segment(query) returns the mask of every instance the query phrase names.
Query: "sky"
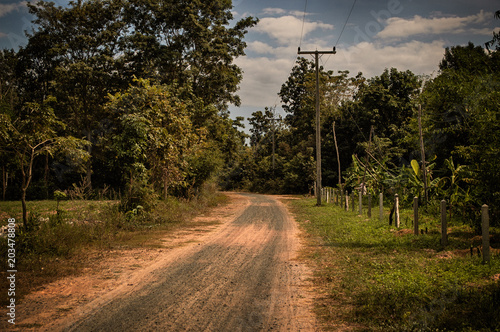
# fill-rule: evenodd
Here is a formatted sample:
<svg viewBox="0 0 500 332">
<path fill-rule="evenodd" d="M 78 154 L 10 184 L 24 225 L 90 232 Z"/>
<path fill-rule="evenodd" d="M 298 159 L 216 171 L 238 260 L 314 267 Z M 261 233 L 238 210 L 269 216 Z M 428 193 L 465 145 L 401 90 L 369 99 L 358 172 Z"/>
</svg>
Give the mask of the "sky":
<svg viewBox="0 0 500 332">
<path fill-rule="evenodd" d="M 247 43 L 246 56 L 234 60 L 244 72 L 238 93 L 242 102 L 240 107 L 230 106 L 231 117 L 242 116 L 248 119 L 254 111 L 276 106 L 276 111 L 283 114 L 277 94 L 290 73 L 296 61 L 298 47 L 305 51 L 326 51 L 336 47 L 337 54 L 321 56 L 320 63 L 327 70 L 348 70 L 353 77 L 360 71 L 368 78 L 382 74 L 385 68 L 394 67 L 401 71 L 409 70 L 418 75 L 435 75 L 446 48 L 458 45 L 465 45 L 470 41 L 477 45 L 482 45 L 492 38 L 492 31 L 500 31 L 500 20 L 494 19 L 494 12 L 500 9 L 500 0 L 279 0 L 233 0 L 233 13 L 235 21 L 251 15 L 261 21 L 244 37 Z M 31 30 L 31 17 L 26 6 L 26 1 L 10 0 L 0 0 L 0 48 L 17 48 L 28 43 L 23 31 Z M 55 0 L 56 4 L 66 5 L 67 0 Z"/>
</svg>

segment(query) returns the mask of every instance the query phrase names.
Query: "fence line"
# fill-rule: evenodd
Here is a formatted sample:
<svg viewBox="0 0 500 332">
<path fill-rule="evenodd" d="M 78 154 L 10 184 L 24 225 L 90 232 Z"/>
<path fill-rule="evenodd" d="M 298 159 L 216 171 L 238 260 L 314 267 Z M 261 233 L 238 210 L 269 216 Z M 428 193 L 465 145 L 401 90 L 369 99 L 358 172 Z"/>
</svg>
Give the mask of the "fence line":
<svg viewBox="0 0 500 332">
<path fill-rule="evenodd" d="M 349 211 L 349 205 L 351 205 L 351 211 L 356 212 L 354 201 L 354 190 L 350 195 L 335 188 L 322 188 L 323 197 L 326 197 L 326 202 L 345 208 L 345 211 Z M 490 259 L 489 218 L 488 205 L 483 205 L 481 209 L 482 246 L 483 263 L 488 263 Z M 444 246 L 448 245 L 447 204 L 446 200 L 442 200 L 440 203 L 441 229 L 441 244 Z M 413 219 L 414 235 L 419 236 L 419 228 L 418 197 L 414 197 L 413 204 Z M 398 194 L 395 194 L 394 199 L 395 225 L 398 229 L 400 226 L 399 201 Z M 379 221 L 383 221 L 384 216 L 383 193 L 379 193 Z M 368 193 L 367 198 L 368 202 L 367 211 L 367 215 L 371 220 L 372 197 Z M 358 191 L 359 199 L 359 215 L 363 215 L 363 196 L 361 191 Z M 423 234 L 423 229 L 421 233 Z"/>
</svg>

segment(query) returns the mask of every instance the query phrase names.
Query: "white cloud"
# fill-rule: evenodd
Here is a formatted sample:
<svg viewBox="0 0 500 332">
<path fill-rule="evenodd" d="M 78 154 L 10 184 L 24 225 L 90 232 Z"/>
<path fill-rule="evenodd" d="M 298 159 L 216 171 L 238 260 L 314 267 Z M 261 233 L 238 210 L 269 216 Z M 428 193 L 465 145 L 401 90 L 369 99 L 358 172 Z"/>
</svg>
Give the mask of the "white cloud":
<svg viewBox="0 0 500 332">
<path fill-rule="evenodd" d="M 327 69 L 336 72 L 340 70 L 349 70 L 354 77 L 360 71 L 368 78 L 382 74 L 385 68 L 396 68 L 401 71 L 410 70 L 416 75 L 425 74 L 431 74 L 438 69 L 438 65 L 444 54 L 445 43 L 441 41 L 426 43 L 418 41 L 414 41 L 394 46 L 384 46 L 377 43 L 363 42 L 345 49 L 340 47 L 336 55 L 321 58 L 322 64 Z M 254 42 L 248 46 L 255 50 L 260 49 L 264 52 L 275 54 L 276 58 L 266 57 L 256 57 L 252 58 L 246 57 L 239 58 L 234 62 L 243 69 L 244 73 L 239 93 L 242 100 L 242 105 L 258 107 L 273 106 L 275 102 L 280 103 L 276 96 L 282 84 L 286 81 L 295 62 L 294 57 L 296 50 L 291 48 L 274 48 L 264 43 Z"/>
<path fill-rule="evenodd" d="M 0 17 L 2 17 L 14 11 L 17 11 L 26 7 L 27 2 L 25 1 L 19 3 L 1 4 L 0 5 Z"/>
<path fill-rule="evenodd" d="M 288 15 L 275 18 L 269 17 L 262 18 L 254 29 L 255 31 L 269 35 L 271 37 L 281 44 L 287 44 L 292 42 L 296 43 L 301 35 L 303 25 L 303 38 L 309 33 L 317 29 L 330 30 L 334 29 L 333 25 L 320 22 L 305 22 L 294 16 Z"/>
<path fill-rule="evenodd" d="M 285 14 L 287 11 L 285 9 L 279 8 L 265 8 L 262 10 L 263 14 L 268 15 L 278 15 Z"/>
<path fill-rule="evenodd" d="M 240 90 L 238 93 L 242 101 L 242 105 L 247 106 L 255 106 L 259 107 L 272 106 L 277 102 L 276 98 L 281 86 L 286 80 L 294 63 L 293 58 L 288 58 L 272 59 L 265 57 L 259 57 L 253 58 L 244 57 L 238 58 L 235 62 L 244 72 L 243 79 L 240 86 Z"/>
<path fill-rule="evenodd" d="M 247 51 L 253 52 L 259 56 L 265 56 L 274 59 L 291 59 L 297 55 L 297 44 L 293 43 L 286 45 L 279 46 L 275 46 L 259 41 L 248 42 Z M 308 49 L 308 47 L 314 47 L 309 44 L 304 44 L 304 49 Z"/>
<path fill-rule="evenodd" d="M 248 43 L 247 44 L 247 50 L 252 51 L 258 54 L 274 54 L 275 52 L 275 48 L 274 48 L 270 45 L 260 41 L 253 41 Z"/>
<path fill-rule="evenodd" d="M 298 17 L 302 19 L 305 16 L 313 15 L 311 13 L 303 12 L 305 11 L 293 10 L 288 10 L 280 8 L 265 8 L 262 10 L 262 14 L 265 15 L 285 16 L 286 14 Z"/>
<path fill-rule="evenodd" d="M 385 68 L 395 68 L 401 71 L 410 70 L 416 75 L 427 74 L 431 74 L 438 69 L 438 66 L 444 54 L 445 42 L 437 40 L 430 43 L 426 43 L 418 41 L 413 41 L 406 43 L 402 43 L 396 46 L 384 46 L 374 43 L 363 42 L 345 49 L 339 49 L 338 54 L 330 58 L 327 69 L 342 70 L 348 69 L 353 76 L 361 71 L 365 77 L 371 77 L 380 75 Z"/>
<path fill-rule="evenodd" d="M 442 40 L 436 40 L 428 42 L 416 41 L 389 44 L 385 41 L 398 37 L 426 33 L 428 26 L 432 26 L 430 32 L 448 31 L 452 26 L 456 29 L 481 22 L 486 16 L 482 13 L 465 18 L 427 19 L 416 16 L 411 20 L 396 18 L 386 20 L 387 28 L 380 32 L 380 38 L 360 38 L 351 45 L 339 45 L 336 55 L 322 57 L 321 64 L 327 69 L 336 72 L 340 70 L 349 70 L 353 76 L 360 72 L 368 78 L 382 74 L 384 69 L 394 67 L 401 71 L 410 70 L 417 75 L 424 74 L 431 74 L 438 70 L 438 66 L 443 56 L 446 43 Z M 277 96 L 282 84 L 287 80 L 297 56 L 297 44 L 302 28 L 302 18 L 296 17 L 287 12 L 282 17 L 263 17 L 253 31 L 268 35 L 271 39 L 254 39 L 248 42 L 248 52 L 252 57 L 243 57 L 236 59 L 235 63 L 243 69 L 244 73 L 238 94 L 241 98 L 243 107 L 263 108 L 280 102 Z M 323 31 L 320 38 L 306 38 L 300 47 L 305 50 L 322 49 L 330 49 L 332 36 L 326 36 Z M 334 29 L 333 25 L 306 21 L 304 25 L 303 37 L 318 29 L 330 31 Z M 409 24 L 403 34 L 397 34 L 390 29 L 403 29 L 402 23 Z M 266 9 L 267 13 L 275 13 L 279 16 L 283 11 L 276 9 Z M 474 29 L 480 30 L 484 27 L 475 25 Z M 409 23 L 413 22 L 413 27 Z"/>
<path fill-rule="evenodd" d="M 456 34 L 471 32 L 475 33 L 479 32 L 483 32 L 483 30 L 472 28 L 471 25 L 476 24 L 481 24 L 485 22 L 494 15 L 492 13 L 482 11 L 478 14 L 465 17 L 443 17 L 425 18 L 417 15 L 410 19 L 405 19 L 397 17 L 388 18 L 386 22 L 388 25 L 375 36 L 382 39 L 394 39 L 407 38 L 411 36 L 420 35 Z"/>
</svg>

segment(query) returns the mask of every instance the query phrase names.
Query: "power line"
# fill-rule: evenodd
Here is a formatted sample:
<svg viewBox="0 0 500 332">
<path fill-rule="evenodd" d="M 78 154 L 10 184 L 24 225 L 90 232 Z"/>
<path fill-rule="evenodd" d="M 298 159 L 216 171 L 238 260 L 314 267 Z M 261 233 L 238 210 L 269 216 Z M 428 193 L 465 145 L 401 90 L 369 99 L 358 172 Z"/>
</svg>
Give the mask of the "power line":
<svg viewBox="0 0 500 332">
<path fill-rule="evenodd" d="M 305 22 L 305 18 L 307 10 L 307 0 L 305 2 L 305 3 L 303 15 L 302 26 L 301 31 L 301 35 L 299 43 L 299 47 L 301 47 L 301 43 L 302 41 L 304 28 Z"/>
<path fill-rule="evenodd" d="M 357 0 L 354 0 L 348 15 L 346 20 L 344 23 L 343 27 L 335 44 L 335 46 L 336 48 L 342 36 L 345 29 L 350 18 L 354 8 Z M 325 64 L 329 61 L 331 54 L 327 59 L 324 64 L 325 67 L 327 65 Z"/>
<path fill-rule="evenodd" d="M 350 18 L 354 8 L 357 0 L 354 0 L 351 8 L 347 18 L 345 22 L 338 38 L 335 44 L 335 48 L 337 46 L 340 39 L 343 33 Z"/>
</svg>

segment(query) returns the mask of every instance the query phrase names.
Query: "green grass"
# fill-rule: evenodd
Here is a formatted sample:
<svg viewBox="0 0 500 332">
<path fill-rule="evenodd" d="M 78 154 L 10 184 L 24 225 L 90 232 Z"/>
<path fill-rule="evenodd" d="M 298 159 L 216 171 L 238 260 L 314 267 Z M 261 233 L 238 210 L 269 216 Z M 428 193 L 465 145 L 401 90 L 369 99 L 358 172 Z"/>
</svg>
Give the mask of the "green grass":
<svg viewBox="0 0 500 332">
<path fill-rule="evenodd" d="M 471 245 L 478 246 L 478 241 L 471 229 L 465 226 L 455 225 L 449 231 L 449 246 L 441 247 L 437 221 L 431 216 L 423 216 L 421 223 L 423 229 L 428 228 L 428 234 L 416 236 L 412 234 L 411 216 L 405 227 L 404 216 L 411 211 L 402 211 L 402 225 L 408 230 L 391 228 L 386 221 L 378 222 L 378 215 L 369 219 L 330 204 L 317 207 L 314 199 L 290 200 L 289 204 L 299 223 L 308 233 L 308 247 L 307 254 L 315 263 L 315 282 L 324 294 L 317 303 L 316 309 L 326 328 L 335 330 L 348 325 L 355 330 L 404 331 L 483 331 L 500 330 L 500 257 L 494 253 L 490 264 L 482 264 L 482 259 L 476 255 L 471 257 L 469 249 Z M 498 230 L 493 229 L 492 247 L 499 249 Z"/>
<path fill-rule="evenodd" d="M 118 201 L 106 201 L 84 200 L 68 200 L 59 202 L 59 210 L 64 212 L 67 220 L 81 221 L 95 219 L 97 215 L 110 207 L 119 203 Z M 7 218 L 15 218 L 17 222 L 22 222 L 22 216 L 21 201 L 0 201 L 0 226 L 7 225 Z M 46 219 L 54 216 L 57 212 L 57 202 L 53 200 L 43 200 L 39 201 L 27 201 L 27 210 L 35 213 L 40 217 Z"/>
</svg>

